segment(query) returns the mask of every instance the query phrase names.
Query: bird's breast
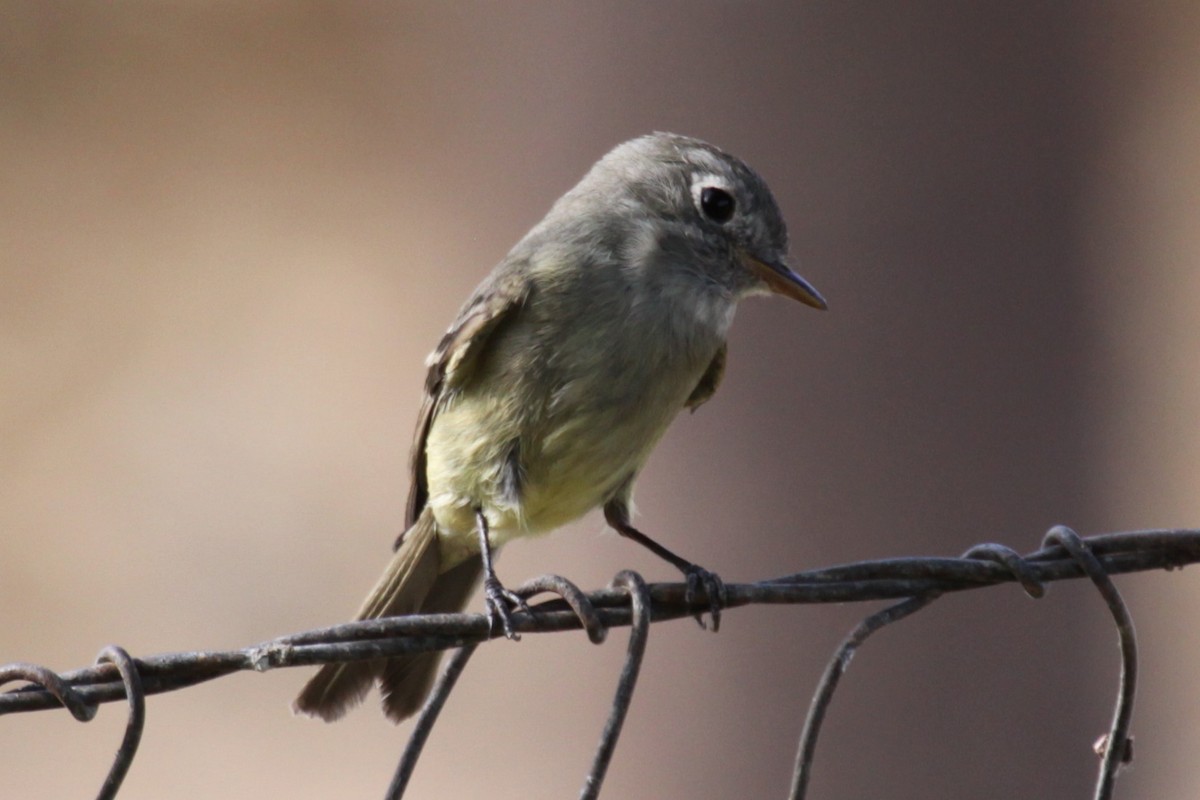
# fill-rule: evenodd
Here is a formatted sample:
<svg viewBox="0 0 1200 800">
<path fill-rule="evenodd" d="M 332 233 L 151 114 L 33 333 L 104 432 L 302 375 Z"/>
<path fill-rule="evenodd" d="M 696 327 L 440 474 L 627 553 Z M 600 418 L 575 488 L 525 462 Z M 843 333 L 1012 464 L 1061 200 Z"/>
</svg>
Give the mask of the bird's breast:
<svg viewBox="0 0 1200 800">
<path fill-rule="evenodd" d="M 426 443 L 426 472 L 430 504 L 442 528 L 471 530 L 475 506 L 487 513 L 496 543 L 516 535 L 544 532 L 569 522 L 609 499 L 640 467 L 690 395 L 721 344 L 732 317 L 733 304 L 719 295 L 701 302 L 684 294 L 690 287 L 665 286 L 650 295 L 637 287 L 603 287 L 591 298 L 563 298 L 536 294 L 490 344 L 474 378 L 437 410 Z"/>
</svg>

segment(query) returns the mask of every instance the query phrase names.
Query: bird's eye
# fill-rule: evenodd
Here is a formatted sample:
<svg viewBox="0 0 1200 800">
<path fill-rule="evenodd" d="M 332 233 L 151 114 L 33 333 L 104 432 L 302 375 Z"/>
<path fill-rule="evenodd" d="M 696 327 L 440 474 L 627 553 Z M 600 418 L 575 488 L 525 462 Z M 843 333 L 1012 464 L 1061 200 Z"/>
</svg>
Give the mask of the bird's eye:
<svg viewBox="0 0 1200 800">
<path fill-rule="evenodd" d="M 735 200 L 728 192 L 722 189 L 710 186 L 702 189 L 700 196 L 700 206 L 703 213 L 709 220 L 719 224 L 724 224 L 732 218 L 735 210 Z"/>
</svg>

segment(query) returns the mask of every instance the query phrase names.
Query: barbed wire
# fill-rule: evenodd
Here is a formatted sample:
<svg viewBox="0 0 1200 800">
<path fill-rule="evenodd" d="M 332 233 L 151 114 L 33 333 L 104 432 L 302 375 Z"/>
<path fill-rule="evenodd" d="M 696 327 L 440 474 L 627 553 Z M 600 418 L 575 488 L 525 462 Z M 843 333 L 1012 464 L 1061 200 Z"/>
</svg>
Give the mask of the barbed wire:
<svg viewBox="0 0 1200 800">
<path fill-rule="evenodd" d="M 1120 639 L 1123 665 L 1111 729 L 1094 745 L 1101 761 L 1094 798 L 1110 800 L 1119 768 L 1132 759 L 1131 721 L 1137 669 L 1137 648 L 1132 619 L 1110 576 L 1154 569 L 1175 569 L 1200 561 L 1200 530 L 1183 529 L 1124 532 L 1083 538 L 1064 526 L 1051 528 L 1038 551 L 1022 556 L 1004 545 L 986 544 L 973 547 L 960 558 L 903 558 L 866 561 L 797 573 L 750 584 L 726 584 L 722 606 L 727 609 L 750 605 L 836 603 L 889 599 L 901 601 L 865 618 L 834 652 L 815 692 L 800 737 L 789 799 L 803 800 L 811 773 L 817 738 L 837 686 L 857 649 L 875 632 L 922 609 L 944 594 L 1017 581 L 1031 597 L 1042 597 L 1045 583 L 1086 577 L 1093 582 L 1112 614 Z M 64 707 L 80 722 L 92 719 L 100 703 L 128 700 L 130 709 L 125 735 L 97 798 L 104 800 L 115 797 L 136 753 L 144 721 L 146 695 L 175 691 L 243 670 L 258 671 L 388 657 L 405 654 L 456 649 L 420 715 L 387 793 L 388 800 L 401 798 L 444 701 L 478 645 L 495 636 L 484 614 L 434 614 L 361 621 L 296 633 L 237 650 L 186 652 L 134 658 L 117 646 L 105 647 L 93 666 L 60 674 L 43 667 L 20 663 L 0 666 L 0 685 L 19 679 L 29 684 L 0 694 L 0 715 Z M 593 800 L 599 793 L 632 699 L 651 624 L 708 612 L 710 600 L 702 594 L 689 598 L 686 583 L 646 584 L 637 573 L 624 571 L 606 589 L 586 594 L 562 577 L 547 575 L 521 586 L 516 593 L 527 599 L 547 593 L 558 596 L 511 615 L 517 633 L 543 633 L 584 628 L 593 643 L 603 643 L 609 628 L 631 626 L 631 635 L 614 702 L 579 797 Z"/>
</svg>

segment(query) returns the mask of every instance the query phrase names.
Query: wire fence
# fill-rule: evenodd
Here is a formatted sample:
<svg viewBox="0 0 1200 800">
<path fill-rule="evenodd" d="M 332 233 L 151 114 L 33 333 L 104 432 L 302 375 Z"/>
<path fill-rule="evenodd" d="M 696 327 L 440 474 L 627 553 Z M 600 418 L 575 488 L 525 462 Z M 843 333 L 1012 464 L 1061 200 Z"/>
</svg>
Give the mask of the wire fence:
<svg viewBox="0 0 1200 800">
<path fill-rule="evenodd" d="M 1111 575 L 1155 569 L 1176 569 L 1200 560 L 1200 530 L 1156 530 L 1108 534 L 1083 538 L 1062 525 L 1049 530 L 1039 550 L 1024 556 L 1000 544 L 976 545 L 959 558 L 908 558 L 867 561 L 809 571 L 749 584 L 727 584 L 719 606 L 729 609 L 748 605 L 834 603 L 888 599 L 900 601 L 864 618 L 833 653 L 816 690 L 800 734 L 789 799 L 802 800 L 806 795 L 820 729 L 839 682 L 856 650 L 875 632 L 922 609 L 946 593 L 1016 582 L 1033 598 L 1042 597 L 1047 582 L 1088 577 L 1110 610 L 1119 636 L 1122 666 L 1111 728 L 1094 745 L 1101 762 L 1093 796 L 1098 800 L 1111 799 L 1119 769 L 1132 760 L 1131 722 L 1137 670 L 1137 648 L 1132 619 Z M 80 722 L 93 719 L 101 703 L 127 700 L 129 711 L 125 735 L 97 798 L 115 798 L 136 754 L 145 719 L 145 696 L 173 691 L 244 670 L 258 671 L 378 658 L 429 651 L 455 650 L 417 721 L 385 797 L 392 800 L 402 797 L 442 706 L 478 645 L 503 633 L 492 630 L 484 614 L 436 614 L 361 621 L 288 635 L 239 650 L 174 653 L 135 659 L 118 646 L 105 647 L 92 667 L 59 674 L 38 665 L 18 663 L 0 666 L 0 684 L 20 680 L 28 684 L 0 694 L 0 715 L 64 707 Z M 582 799 L 598 797 L 631 703 L 651 623 L 697 615 L 711 608 L 707 596 L 688 597 L 686 584 L 646 584 L 636 572 L 619 572 L 608 589 L 586 593 L 559 576 L 542 576 L 516 590 L 520 596 L 557 595 L 511 617 L 517 634 L 584 629 L 593 643 L 603 642 L 610 628 L 631 626 L 631 634 L 615 697 L 590 769 L 579 792 Z"/>
</svg>

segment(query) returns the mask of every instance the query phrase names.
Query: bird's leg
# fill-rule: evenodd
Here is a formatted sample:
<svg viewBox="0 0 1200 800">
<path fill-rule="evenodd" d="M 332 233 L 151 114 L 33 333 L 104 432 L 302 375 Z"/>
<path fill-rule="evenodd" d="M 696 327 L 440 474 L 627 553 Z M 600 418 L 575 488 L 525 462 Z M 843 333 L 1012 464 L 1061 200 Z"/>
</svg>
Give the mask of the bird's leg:
<svg viewBox="0 0 1200 800">
<path fill-rule="evenodd" d="M 724 584 L 718 575 L 682 558 L 632 526 L 627 504 L 618 498 L 605 503 L 604 512 L 607 523 L 621 535 L 638 543 L 681 570 L 686 580 L 685 602 L 690 604 L 698 589 L 702 587 L 708 600 L 713 633 L 719 629 L 721 610 L 726 596 Z M 695 617 L 701 627 L 706 627 L 701 613 Z"/>
<path fill-rule="evenodd" d="M 503 586 L 496 575 L 493 564 L 488 521 L 480 508 L 475 510 L 477 532 L 479 537 L 484 572 L 485 612 L 488 618 L 489 634 L 497 618 L 501 622 L 506 638 L 519 641 L 520 635 L 513 630 L 510 613 L 513 609 L 529 612 L 528 606 L 523 599 Z"/>
</svg>

